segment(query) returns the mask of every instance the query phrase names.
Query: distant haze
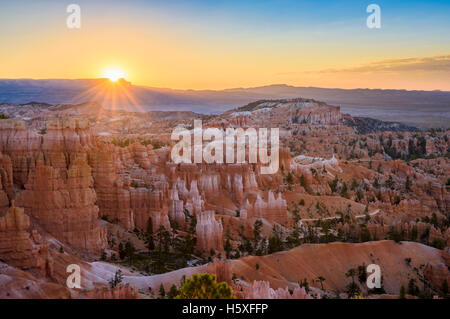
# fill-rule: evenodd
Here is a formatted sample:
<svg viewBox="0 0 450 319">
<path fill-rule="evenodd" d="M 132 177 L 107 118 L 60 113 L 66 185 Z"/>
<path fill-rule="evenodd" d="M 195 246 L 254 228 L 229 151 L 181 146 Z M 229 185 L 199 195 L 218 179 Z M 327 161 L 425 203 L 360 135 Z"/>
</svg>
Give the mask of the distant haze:
<svg viewBox="0 0 450 319">
<path fill-rule="evenodd" d="M 57 79 L 53 80 L 3 79 L 0 83 L 0 103 L 8 103 L 23 104 L 33 101 L 53 104 L 72 103 L 80 103 L 90 101 L 95 101 L 107 108 L 117 108 L 136 111 L 161 110 L 167 111 L 178 110 L 187 110 L 200 113 L 218 113 L 247 104 L 256 100 L 267 99 L 294 98 L 299 97 L 316 99 L 332 105 L 341 106 L 342 112 L 357 116 L 365 116 L 390 121 L 397 121 L 424 128 L 433 127 L 450 127 L 450 92 L 436 91 L 377 90 L 367 89 L 354 89 L 350 90 L 307 87 L 297 87 L 285 85 L 274 85 L 251 88 L 240 88 L 221 90 L 178 90 L 137 86 L 123 80 L 118 84 L 114 84 L 104 79 L 89 79 L 71 80 Z"/>
</svg>

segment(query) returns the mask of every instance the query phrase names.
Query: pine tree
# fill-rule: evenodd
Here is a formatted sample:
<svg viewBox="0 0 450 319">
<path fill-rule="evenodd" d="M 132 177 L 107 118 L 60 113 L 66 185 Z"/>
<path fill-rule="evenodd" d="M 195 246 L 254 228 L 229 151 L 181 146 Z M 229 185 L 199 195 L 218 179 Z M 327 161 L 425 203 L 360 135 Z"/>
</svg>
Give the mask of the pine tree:
<svg viewBox="0 0 450 319">
<path fill-rule="evenodd" d="M 126 254 L 124 246 L 122 242 L 120 243 L 119 244 L 119 255 L 120 259 L 124 259 L 126 256 Z"/>
<path fill-rule="evenodd" d="M 234 299 L 232 288 L 225 282 L 217 283 L 216 280 L 216 275 L 212 274 L 204 273 L 206 274 L 195 274 L 191 277 L 186 279 L 185 283 L 180 287 L 179 293 L 174 299 Z"/>
<path fill-rule="evenodd" d="M 449 292 L 449 288 L 447 280 L 444 279 L 442 285 L 441 289 L 444 297 L 446 297 L 447 296 Z"/>
<path fill-rule="evenodd" d="M 414 295 L 415 297 L 418 293 L 418 289 L 419 290 L 416 284 L 415 283 L 415 279 L 413 279 L 411 278 L 408 284 L 408 294 L 410 295 Z"/>
<path fill-rule="evenodd" d="M 225 241 L 224 249 L 226 253 L 226 257 L 228 260 L 231 256 L 231 251 L 232 249 L 231 244 L 229 239 L 227 237 L 226 243 Z"/>
<path fill-rule="evenodd" d="M 402 299 L 405 299 L 406 297 L 406 291 L 404 286 L 402 284 L 400 291 L 400 297 L 398 298 Z"/>
<path fill-rule="evenodd" d="M 408 190 L 408 192 L 411 191 L 411 182 L 409 176 L 407 176 L 405 184 L 405 188 L 407 192 Z"/>
<path fill-rule="evenodd" d="M 161 283 L 159 290 L 159 295 L 160 293 L 161 298 L 164 298 L 166 294 L 165 291 L 163 284 Z"/>
<path fill-rule="evenodd" d="M 263 225 L 261 220 L 259 219 L 257 219 L 254 224 L 253 233 L 254 233 L 254 237 L 255 241 L 259 241 L 261 237 L 260 236 L 261 229 L 262 225 Z"/>
<path fill-rule="evenodd" d="M 150 216 L 147 222 L 146 240 L 147 248 L 150 252 L 151 251 L 155 249 L 153 234 L 153 225 L 151 217 Z"/>
<path fill-rule="evenodd" d="M 327 279 L 323 278 L 325 277 L 319 276 L 317 277 L 317 281 L 319 281 L 321 285 L 321 289 L 324 290 L 323 286 L 323 282 Z"/>
<path fill-rule="evenodd" d="M 345 275 L 347 277 L 351 277 L 353 284 L 354 282 L 354 278 L 356 274 L 356 273 L 355 269 L 351 268 L 352 269 L 349 269 Z"/>
<path fill-rule="evenodd" d="M 121 283 L 123 279 L 122 272 L 119 268 L 115 273 L 114 277 L 109 280 L 109 284 L 111 288 L 114 288 L 121 284 Z"/>
<path fill-rule="evenodd" d="M 175 285 L 173 284 L 170 289 L 168 293 L 167 294 L 168 299 L 174 299 L 179 293 L 179 291 Z"/>
<path fill-rule="evenodd" d="M 128 240 L 125 245 L 125 253 L 126 257 L 128 257 L 130 265 L 132 264 L 132 260 L 136 249 L 130 240 Z"/>
<path fill-rule="evenodd" d="M 286 175 L 286 180 L 287 184 L 292 185 L 294 182 L 293 176 L 291 172 L 288 172 L 287 177 Z"/>
<path fill-rule="evenodd" d="M 300 179 L 300 185 L 306 189 L 306 180 L 303 174 L 302 176 L 301 174 Z"/>
</svg>

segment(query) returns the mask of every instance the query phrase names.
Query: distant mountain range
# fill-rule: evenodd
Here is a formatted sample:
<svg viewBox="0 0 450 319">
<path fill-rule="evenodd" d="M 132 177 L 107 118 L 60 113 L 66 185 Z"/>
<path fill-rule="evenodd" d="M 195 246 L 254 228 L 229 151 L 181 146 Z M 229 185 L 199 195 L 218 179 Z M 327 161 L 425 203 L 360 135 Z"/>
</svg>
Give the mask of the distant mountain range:
<svg viewBox="0 0 450 319">
<path fill-rule="evenodd" d="M 281 84 L 250 88 L 240 88 L 221 90 L 182 90 L 137 86 L 123 80 L 114 83 L 106 79 L 84 79 L 74 80 L 58 79 L 42 80 L 20 79 L 2 79 L 0 83 L 0 103 L 7 103 L 24 104 L 33 101 L 54 104 L 73 104 L 94 101 L 99 103 L 106 108 L 120 108 L 132 111 L 147 111 L 151 110 L 174 111 L 191 111 L 201 113 L 218 113 L 247 104 L 256 100 L 292 98 L 302 97 L 323 101 L 329 104 L 341 106 L 342 112 L 351 114 L 355 116 L 363 116 L 390 121 L 397 121 L 420 127 L 450 127 L 450 92 L 438 91 L 417 91 L 366 89 L 333 89 L 310 87 L 297 87 Z"/>
</svg>

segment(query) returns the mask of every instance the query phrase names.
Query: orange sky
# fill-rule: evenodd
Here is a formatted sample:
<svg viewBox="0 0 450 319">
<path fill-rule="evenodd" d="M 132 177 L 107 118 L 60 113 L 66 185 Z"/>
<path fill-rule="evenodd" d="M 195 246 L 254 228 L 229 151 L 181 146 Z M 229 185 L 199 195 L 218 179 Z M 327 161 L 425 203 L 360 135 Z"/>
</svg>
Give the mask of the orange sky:
<svg viewBox="0 0 450 319">
<path fill-rule="evenodd" d="M 186 89 L 219 89 L 237 87 L 248 87 L 283 83 L 299 86 L 354 88 L 438 89 L 450 91 L 450 41 L 444 41 L 448 33 L 428 27 L 431 17 L 415 22 L 414 29 L 408 29 L 404 21 L 394 16 L 390 21 L 387 13 L 382 30 L 369 30 L 365 25 L 366 14 L 355 10 L 355 16 L 326 20 L 315 23 L 310 21 L 297 25 L 284 16 L 275 24 L 256 25 L 261 17 L 237 22 L 222 8 L 197 20 L 200 9 L 184 14 L 169 12 L 165 7 L 151 8 L 128 7 L 118 4 L 112 6 L 105 12 L 103 7 L 82 2 L 82 27 L 78 30 L 70 30 L 65 25 L 66 14 L 64 6 L 51 3 L 47 10 L 36 14 L 37 7 L 11 7 L 11 15 L 0 12 L 0 42 L 0 78 L 98 78 L 109 68 L 121 69 L 132 83 L 140 85 Z M 435 26 L 446 22 L 434 18 Z"/>
</svg>

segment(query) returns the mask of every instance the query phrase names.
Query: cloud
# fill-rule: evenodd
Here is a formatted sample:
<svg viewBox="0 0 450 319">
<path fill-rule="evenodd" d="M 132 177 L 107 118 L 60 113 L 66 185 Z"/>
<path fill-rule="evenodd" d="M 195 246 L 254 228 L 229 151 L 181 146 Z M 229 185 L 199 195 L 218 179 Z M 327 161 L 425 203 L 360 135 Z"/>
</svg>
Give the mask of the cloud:
<svg viewBox="0 0 450 319">
<path fill-rule="evenodd" d="M 326 69 L 317 71 L 280 73 L 276 75 L 310 74 L 312 73 L 317 74 L 346 73 L 363 73 L 388 72 L 392 73 L 415 72 L 450 72 L 450 54 L 443 55 L 428 57 L 396 59 L 389 59 L 371 62 L 360 66 L 340 69 Z"/>
</svg>

